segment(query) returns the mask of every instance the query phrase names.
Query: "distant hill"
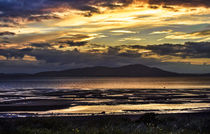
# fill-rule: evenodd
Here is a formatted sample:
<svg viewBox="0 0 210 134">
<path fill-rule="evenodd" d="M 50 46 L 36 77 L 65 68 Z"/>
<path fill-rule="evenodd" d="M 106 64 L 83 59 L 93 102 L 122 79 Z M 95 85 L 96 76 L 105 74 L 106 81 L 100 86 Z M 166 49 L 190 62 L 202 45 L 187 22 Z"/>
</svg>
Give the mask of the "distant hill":
<svg viewBox="0 0 210 134">
<path fill-rule="evenodd" d="M 22 77 L 20 78 L 31 77 L 176 77 L 181 76 L 179 77 L 192 76 L 200 76 L 209 77 L 210 75 L 210 74 L 184 74 L 166 71 L 162 70 L 158 68 L 145 66 L 146 65 L 137 64 L 133 64 L 135 65 L 130 65 L 118 67 L 105 67 L 103 66 L 89 67 L 74 69 L 65 70 L 61 71 L 54 71 L 42 72 L 34 74 L 25 74 L 21 73 L 13 74 L 6 74 L 0 73 L 0 77 L 1 79 L 8 78 L 17 78 Z"/>
<path fill-rule="evenodd" d="M 139 64 L 135 64 L 137 65 L 130 65 L 118 67 L 105 67 L 101 66 L 93 67 L 89 67 L 76 69 L 72 69 L 60 71 L 56 71 L 42 72 L 35 74 L 35 76 L 49 76 L 66 77 L 64 76 L 73 77 L 113 77 L 154 77 L 161 76 L 159 77 L 168 76 L 177 76 L 180 74 L 162 70 L 157 68 L 154 68 L 146 66 Z"/>
<path fill-rule="evenodd" d="M 25 77 L 29 77 L 34 76 L 30 74 L 18 73 L 12 74 L 8 74 L 0 73 L 0 78 L 4 78 L 2 79 L 7 78 L 14 78 Z"/>
</svg>

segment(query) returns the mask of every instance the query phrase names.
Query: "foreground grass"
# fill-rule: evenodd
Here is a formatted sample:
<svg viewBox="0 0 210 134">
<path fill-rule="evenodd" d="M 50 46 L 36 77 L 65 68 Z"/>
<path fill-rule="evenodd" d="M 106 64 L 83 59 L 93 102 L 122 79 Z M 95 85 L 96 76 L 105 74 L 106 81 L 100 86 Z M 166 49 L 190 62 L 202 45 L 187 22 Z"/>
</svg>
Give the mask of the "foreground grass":
<svg viewBox="0 0 210 134">
<path fill-rule="evenodd" d="M 209 134 L 210 130 L 210 118 L 209 114 L 192 114 L 170 115 L 158 115 L 150 113 L 151 114 L 147 114 L 140 116 L 105 116 L 83 117 L 62 117 L 40 118 L 28 118 L 6 119 L 0 119 L 0 134 Z"/>
</svg>

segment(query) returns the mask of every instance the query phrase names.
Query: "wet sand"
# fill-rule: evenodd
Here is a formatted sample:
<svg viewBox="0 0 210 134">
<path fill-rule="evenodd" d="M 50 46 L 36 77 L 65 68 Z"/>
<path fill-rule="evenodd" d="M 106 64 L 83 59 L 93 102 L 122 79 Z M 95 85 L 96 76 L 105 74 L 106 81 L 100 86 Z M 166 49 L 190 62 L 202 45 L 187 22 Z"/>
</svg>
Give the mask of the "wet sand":
<svg viewBox="0 0 210 134">
<path fill-rule="evenodd" d="M 121 89 L 99 90 L 100 89 L 92 90 L 75 90 L 61 89 L 57 90 L 53 89 L 38 89 L 34 90 L 26 89 L 22 89 L 18 92 L 25 92 L 25 94 L 18 93 L 14 95 L 14 92 L 7 91 L 1 92 L 0 97 L 3 101 L 0 102 L 0 112 L 7 113 L 13 112 L 24 113 L 30 112 L 36 113 L 43 112 L 44 114 L 49 113 L 53 113 L 60 114 L 64 113 L 75 114 L 91 114 L 91 109 L 104 109 L 95 112 L 92 110 L 93 114 L 104 112 L 111 114 L 134 114 L 150 112 L 162 113 L 166 113 L 170 112 L 174 113 L 179 112 L 193 112 L 208 111 L 210 108 L 210 89 Z M 87 108 L 81 112 L 80 107 Z M 69 112 L 73 110 L 76 111 Z"/>
</svg>

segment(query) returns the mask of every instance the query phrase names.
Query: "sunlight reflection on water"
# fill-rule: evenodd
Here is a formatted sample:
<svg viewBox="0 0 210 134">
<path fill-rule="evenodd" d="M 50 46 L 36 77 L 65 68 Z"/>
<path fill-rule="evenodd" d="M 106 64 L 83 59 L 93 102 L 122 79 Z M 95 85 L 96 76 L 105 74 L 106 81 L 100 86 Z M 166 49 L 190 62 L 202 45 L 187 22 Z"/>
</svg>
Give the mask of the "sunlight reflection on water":
<svg viewBox="0 0 210 134">
<path fill-rule="evenodd" d="M 104 112 L 109 113 L 118 113 L 127 111 L 130 112 L 134 111 L 138 112 L 153 111 L 157 111 L 166 113 L 177 112 L 186 112 L 194 109 L 195 110 L 201 110 L 204 108 L 210 107 L 210 104 L 208 103 L 187 103 L 185 104 L 150 104 L 132 105 L 102 105 L 84 106 L 77 106 L 66 109 L 56 110 L 48 111 L 48 113 L 87 113 L 87 114 L 94 113 L 100 113 Z"/>
<path fill-rule="evenodd" d="M 187 112 L 209 110 L 210 106 L 210 77 L 156 77 L 152 78 L 42 78 L 24 79 L 0 80 L 0 106 L 7 107 L 15 106 L 22 107 L 34 107 L 38 106 L 41 107 L 59 105 L 68 105 L 70 108 L 54 110 L 45 110 L 44 112 L 32 111 L 17 111 L 13 110 L 8 113 L 31 113 L 48 114 L 52 113 L 59 114 L 83 114 L 100 113 L 104 112 L 109 113 L 140 113 L 149 112 L 166 113 Z"/>
<path fill-rule="evenodd" d="M 204 88 L 210 88 L 210 77 L 157 77 L 153 77 L 131 78 L 119 78 L 109 77 L 107 78 L 42 78 L 24 79 L 4 80 L 0 80 L 0 90 L 17 89 L 36 89 L 43 88 L 64 89 L 159 89 L 164 88 L 173 89 L 177 89 Z"/>
</svg>

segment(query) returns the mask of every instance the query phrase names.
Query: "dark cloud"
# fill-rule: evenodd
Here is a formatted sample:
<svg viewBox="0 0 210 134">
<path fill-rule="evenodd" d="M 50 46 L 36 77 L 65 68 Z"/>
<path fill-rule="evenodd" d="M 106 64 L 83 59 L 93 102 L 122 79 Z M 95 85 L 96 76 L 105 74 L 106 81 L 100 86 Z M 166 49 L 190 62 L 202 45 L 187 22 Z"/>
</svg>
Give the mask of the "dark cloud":
<svg viewBox="0 0 210 134">
<path fill-rule="evenodd" d="M 56 66 L 65 66 L 70 64 L 79 67 L 81 67 L 81 65 L 86 66 L 104 65 L 113 66 L 119 65 L 132 64 L 136 63 L 136 61 L 142 61 L 142 63 L 147 63 L 148 61 L 149 60 L 142 59 L 140 55 L 133 51 L 128 51 L 120 52 L 121 48 L 119 47 L 109 47 L 108 50 L 103 52 L 103 53 L 96 51 L 94 53 L 88 52 L 81 52 L 77 49 L 71 50 L 67 50 L 65 51 L 53 49 L 51 46 L 53 46 L 52 44 L 42 42 L 44 43 L 34 43 L 28 44 L 28 48 L 22 49 L 0 49 L 0 56 L 4 56 L 8 59 L 23 59 L 24 56 L 30 56 L 36 58 L 38 62 L 42 61 L 42 63 L 49 64 L 56 64 Z M 65 41 L 66 42 L 62 42 L 62 44 L 67 44 L 70 46 L 83 46 L 87 44 L 87 42 L 83 42 Z M 101 47 L 101 45 L 99 45 L 93 44 L 94 47 L 99 46 L 97 47 Z M 150 61 L 156 61 L 155 59 L 151 59 Z M 130 60 L 131 57 L 134 60 Z M 51 47 L 51 49 L 48 48 Z"/>
<path fill-rule="evenodd" d="M 56 10 L 60 8 L 63 9 L 74 9 L 82 11 L 84 11 L 84 16 L 91 16 L 95 13 L 101 13 L 100 9 L 97 7 L 105 7 L 111 9 L 120 8 L 128 6 L 134 2 L 149 3 L 151 8 L 158 8 L 159 5 L 164 6 L 162 7 L 167 8 L 174 9 L 170 6 L 176 5 L 187 6 L 195 6 L 193 7 L 202 6 L 209 7 L 210 5 L 210 1 L 208 0 L 1 0 L 0 3 L 0 21 L 8 23 L 17 23 L 17 18 L 20 20 L 25 19 L 29 21 L 38 21 L 52 19 L 56 19 L 60 18 L 58 16 L 53 13 L 56 12 L 62 12 L 66 10 Z M 16 20 L 13 19 L 16 18 Z"/>
<path fill-rule="evenodd" d="M 100 6 L 107 7 L 111 9 L 120 7 L 124 7 L 129 5 L 133 3 L 136 0 L 78 0 L 80 1 L 76 0 L 61 0 L 62 2 L 66 2 L 71 6 L 74 8 L 78 9 L 82 9 L 84 7 L 89 6 L 93 7 L 94 6 Z M 93 9 L 89 9 L 90 12 Z M 53 0 L 56 1 L 61 1 L 59 0 Z M 98 11 L 94 9 L 93 11 L 96 12 L 94 11 Z M 139 1 L 143 1 L 145 0 L 141 0 Z"/>
<path fill-rule="evenodd" d="M 69 64 L 71 63 L 78 64 L 82 63 L 90 65 L 95 65 L 104 62 L 103 64 L 109 64 L 108 60 L 109 61 L 113 60 L 108 58 L 120 59 L 119 57 L 117 58 L 116 56 L 104 54 L 96 53 L 93 54 L 89 53 L 82 53 L 75 49 L 71 51 L 70 50 L 64 51 L 52 49 L 31 49 L 27 48 L 28 49 L 10 49 L 4 50 L 6 49 L 0 49 L 0 54 L 1 56 L 5 56 L 7 59 L 11 59 L 12 57 L 16 58 L 20 58 L 19 59 L 24 57 L 24 55 L 27 55 L 35 57 L 37 60 L 44 61 L 47 63 L 58 63 L 62 65 L 63 64 Z M 112 64 L 113 64 L 113 62 L 109 63 Z"/>
<path fill-rule="evenodd" d="M 9 36 L 14 36 L 16 34 L 14 32 L 4 31 L 5 32 L 0 32 L 0 36 L 11 35 Z"/>
<path fill-rule="evenodd" d="M 12 43 L 10 41 L 6 40 L 2 40 L 1 42 L 0 40 L 0 44 L 7 44 Z"/>
<path fill-rule="evenodd" d="M 13 49 L 0 49 L 0 55 L 6 57 L 8 59 L 10 59 L 14 57 L 14 58 L 18 59 L 22 59 L 24 57 L 25 53 L 21 52 L 21 50 Z"/>
<path fill-rule="evenodd" d="M 143 55 L 139 53 L 139 52 L 131 50 L 127 50 L 126 52 L 119 53 L 118 55 L 120 56 L 134 58 L 140 57 Z"/>
<path fill-rule="evenodd" d="M 103 3 L 105 4 L 100 5 L 104 7 L 109 7 L 111 9 L 120 8 L 122 6 L 111 3 Z"/>
<path fill-rule="evenodd" d="M 77 41 L 68 40 L 66 41 L 61 41 L 58 43 L 67 44 L 69 46 L 73 46 L 71 47 L 76 46 L 83 46 L 87 45 L 88 42 L 84 41 L 76 42 Z M 63 46 L 65 45 L 60 45 Z"/>
<path fill-rule="evenodd" d="M 99 9 L 95 7 L 86 5 L 82 6 L 77 8 L 82 11 L 88 11 L 94 13 L 100 13 Z"/>
<path fill-rule="evenodd" d="M 51 13 L 53 12 L 49 10 L 46 10 L 55 6 L 55 3 L 50 0 L 1 0 L 0 3 L 0 13 L 1 11 L 0 17 L 0 21 L 5 23 L 8 24 L 14 24 L 18 25 L 19 24 L 18 21 L 24 21 L 24 19 L 30 21 L 39 21 L 45 19 L 55 19 L 59 18 L 55 15 Z"/>
<path fill-rule="evenodd" d="M 7 24 L 0 24 L 0 27 L 15 27 L 13 25 Z"/>
<path fill-rule="evenodd" d="M 49 43 L 32 43 L 28 46 L 30 46 L 33 48 L 17 49 L 0 49 L 0 55 L 5 57 L 9 59 L 13 57 L 21 59 L 22 58 L 26 55 L 32 56 L 36 58 L 38 60 L 43 60 L 47 62 L 52 62 L 65 64 L 70 63 L 73 61 L 76 62 L 86 61 L 101 57 L 109 57 L 109 56 L 125 58 L 144 58 L 141 56 L 149 55 L 170 56 L 174 56 L 184 58 L 210 58 L 210 42 L 187 42 L 184 44 L 164 44 L 156 45 L 140 46 L 142 45 L 128 46 L 124 45 L 124 46 L 109 47 L 107 50 L 102 53 L 98 51 L 82 53 L 77 49 L 75 49 L 71 51 L 69 50 L 65 51 L 53 49 L 52 47 L 53 45 Z M 80 46 L 86 44 L 86 42 L 78 42 L 68 41 L 67 43 L 71 46 Z M 139 53 L 139 49 L 146 50 L 150 50 L 144 53 Z"/>
<path fill-rule="evenodd" d="M 20 59 L 24 57 L 24 55 L 35 57 L 38 61 L 30 62 L 30 66 L 31 68 L 28 67 L 29 65 L 28 61 L 27 63 L 23 62 L 23 60 L 19 60 L 19 61 L 19 65 L 17 61 L 12 62 L 8 62 L 11 60 L 4 61 L 0 61 L 1 67 L 0 65 L 1 71 L 6 70 L 5 68 L 9 66 L 9 68 L 6 72 L 12 71 L 16 71 L 18 70 L 24 72 L 24 68 L 31 69 L 32 71 L 30 72 L 36 72 L 43 71 L 47 68 L 48 70 L 65 69 L 73 68 L 77 67 L 98 66 L 117 66 L 131 64 L 140 63 L 144 64 L 157 63 L 158 61 L 159 60 L 151 59 L 145 59 L 138 57 L 132 57 L 132 59 L 129 57 L 125 56 L 120 56 L 97 53 L 83 53 L 78 51 L 77 49 L 64 51 L 52 49 L 23 49 L 19 50 L 15 49 L 10 49 L 4 50 L 0 49 L 0 55 L 5 57 L 8 59 L 15 58 Z M 13 69 L 12 70 L 11 64 L 13 65 Z M 1 63 L 4 62 L 4 64 Z M 20 65 L 21 62 L 22 65 Z M 18 68 L 15 67 L 18 66 Z M 36 66 L 33 65 L 35 64 Z"/>
<path fill-rule="evenodd" d="M 119 56 L 124 57 L 128 57 L 133 58 L 131 57 L 135 58 L 143 56 L 142 55 L 136 51 L 134 50 L 123 50 L 123 49 L 123 47 L 118 46 L 116 47 L 109 47 L 106 54 L 108 55 Z M 124 51 L 122 52 L 119 51 L 122 50 Z"/>
<path fill-rule="evenodd" d="M 120 50 L 120 48 L 116 47 L 109 47 L 107 53 L 109 55 L 118 55 Z"/>
<path fill-rule="evenodd" d="M 145 46 L 140 45 L 136 45 L 126 46 L 126 45 L 122 47 L 128 47 L 134 49 L 145 49 Z"/>
<path fill-rule="evenodd" d="M 73 40 L 78 41 L 87 39 L 91 37 L 91 36 L 83 34 L 76 34 L 72 35 L 71 34 L 67 35 L 67 37 L 58 38 L 58 40 L 65 40 L 63 41 L 68 40 L 66 41 L 70 40 Z"/>
<path fill-rule="evenodd" d="M 210 5 L 210 1 L 208 0 L 149 0 L 149 1 L 148 3 L 152 5 L 159 5 L 170 6 L 177 5 L 184 6 L 195 7 L 200 6 L 209 7 Z"/>
<path fill-rule="evenodd" d="M 191 33 L 194 34 L 204 36 L 210 35 L 210 30 L 204 30 L 202 31 L 198 31 Z"/>
<path fill-rule="evenodd" d="M 31 46 L 37 48 L 49 48 L 53 46 L 49 43 L 30 43 L 32 44 L 28 44 Z"/>
<path fill-rule="evenodd" d="M 55 15 L 40 15 L 38 16 L 32 16 L 28 17 L 28 21 L 39 21 L 53 19 L 59 19 L 61 18 Z"/>
<path fill-rule="evenodd" d="M 12 68 L 11 66 L 14 65 L 12 71 L 18 70 L 18 68 L 14 69 L 15 66 L 22 67 L 22 70 L 24 72 L 23 68 L 27 68 L 28 70 L 32 70 L 32 72 L 36 72 L 43 71 L 46 69 L 48 70 L 65 69 L 78 67 L 95 66 L 101 65 L 104 66 L 117 66 L 131 64 L 143 64 L 156 67 L 159 67 L 170 71 L 185 72 L 185 66 L 189 68 L 188 72 L 197 72 L 195 71 L 202 73 L 210 71 L 209 65 L 191 65 L 190 63 L 173 62 L 161 62 L 161 59 L 157 59 L 145 57 L 145 53 L 139 53 L 139 49 L 150 50 L 146 54 L 150 55 L 152 54 L 164 56 L 175 56 L 183 58 L 210 58 L 210 42 L 187 42 L 184 44 L 164 44 L 156 45 L 140 46 L 142 45 L 128 46 L 124 45 L 122 46 L 110 47 L 102 53 L 100 51 L 88 52 L 80 52 L 78 49 L 62 51 L 63 50 L 57 50 L 52 48 L 50 49 L 46 48 L 51 46 L 50 44 L 42 43 L 32 43 L 28 48 L 22 49 L 0 49 L 0 55 L 5 57 L 9 60 L 0 61 L 1 66 L 2 70 L 6 70 L 7 67 Z M 25 55 L 33 57 L 38 61 L 27 61 L 21 60 Z M 20 59 L 15 61 L 11 62 L 10 59 Z M 202 66 L 206 69 L 198 71 L 202 68 Z M 21 68 L 19 68 L 20 72 Z"/>
<path fill-rule="evenodd" d="M 100 53 L 88 53 L 90 52 L 83 53 L 85 52 L 81 53 L 78 49 L 64 51 L 60 50 L 53 49 L 49 49 L 42 47 L 45 45 L 46 47 L 50 46 L 49 44 L 45 43 L 33 43 L 29 46 L 35 46 L 36 48 L 15 49 L 0 49 L 0 55 L 5 57 L 8 59 L 14 58 L 21 59 L 26 55 L 28 55 L 34 57 L 38 60 L 44 61 L 47 63 L 57 63 L 62 64 L 77 63 L 77 64 L 85 62 L 86 63 L 87 62 L 92 64 L 95 65 L 95 62 L 100 63 L 105 59 L 106 59 L 108 63 L 109 59 L 109 58 L 113 58 L 122 60 L 124 58 L 132 58 L 130 57 L 137 58 L 141 56 L 141 55 L 136 52 L 133 51 L 119 52 L 120 49 L 116 48 L 112 47 L 114 48 L 109 47 L 108 52 Z M 114 63 L 110 63 L 111 66 Z M 105 62 L 105 60 L 103 64 L 107 63 Z"/>
<path fill-rule="evenodd" d="M 184 44 L 165 44 L 155 45 L 141 46 L 135 45 L 137 46 L 128 46 L 131 48 L 140 49 L 144 49 L 152 51 L 147 53 L 152 54 L 156 54 L 162 56 L 175 56 L 183 58 L 210 58 L 210 42 L 187 42 Z"/>
<path fill-rule="evenodd" d="M 0 3 L 0 11 L 2 12 L 0 15 L 2 21 L 7 19 L 17 17 L 28 18 L 31 20 L 37 20 L 39 21 L 41 19 L 50 19 L 57 18 L 56 16 L 52 16 L 52 14 L 51 13 L 57 8 L 61 7 L 66 8 L 72 8 L 77 9 L 82 11 L 86 11 L 90 13 L 100 13 L 99 9 L 93 6 L 101 5 L 106 6 L 112 5 L 113 8 L 114 3 L 117 2 L 123 3 L 123 5 L 127 5 L 131 0 L 108 0 L 110 1 L 103 0 L 99 1 L 101 0 L 1 0 Z"/>
<path fill-rule="evenodd" d="M 36 61 L 16 60 L 0 60 L 0 72 L 3 73 L 32 73 L 46 71 L 52 70 L 53 71 L 58 70 L 62 70 L 74 68 L 78 68 L 92 66 L 119 66 L 131 64 L 137 64 L 135 63 L 147 65 L 153 67 L 157 67 L 166 70 L 175 72 L 188 73 L 209 73 L 210 71 L 210 65 L 194 65 L 187 63 L 182 63 L 166 62 L 162 62 L 152 59 L 130 58 L 112 57 L 99 57 L 103 60 L 99 61 L 99 58 L 94 61 L 93 60 L 85 62 L 86 61 L 75 63 L 73 62 L 65 64 L 53 63 L 48 63 L 44 61 Z"/>
</svg>

